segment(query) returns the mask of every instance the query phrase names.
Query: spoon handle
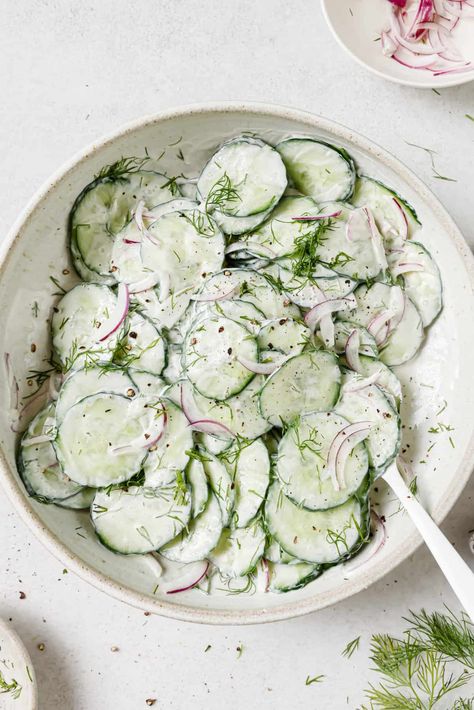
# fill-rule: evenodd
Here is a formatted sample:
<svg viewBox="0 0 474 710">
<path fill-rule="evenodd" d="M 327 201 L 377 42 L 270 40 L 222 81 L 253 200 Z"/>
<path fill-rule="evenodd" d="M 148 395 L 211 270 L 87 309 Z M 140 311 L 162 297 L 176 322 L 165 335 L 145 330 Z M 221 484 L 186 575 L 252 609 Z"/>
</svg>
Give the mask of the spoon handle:
<svg viewBox="0 0 474 710">
<path fill-rule="evenodd" d="M 406 510 L 445 576 L 448 582 L 472 621 L 474 622 L 474 573 L 457 552 L 426 511 L 410 491 L 393 463 L 388 469 L 383 476 Z"/>
</svg>

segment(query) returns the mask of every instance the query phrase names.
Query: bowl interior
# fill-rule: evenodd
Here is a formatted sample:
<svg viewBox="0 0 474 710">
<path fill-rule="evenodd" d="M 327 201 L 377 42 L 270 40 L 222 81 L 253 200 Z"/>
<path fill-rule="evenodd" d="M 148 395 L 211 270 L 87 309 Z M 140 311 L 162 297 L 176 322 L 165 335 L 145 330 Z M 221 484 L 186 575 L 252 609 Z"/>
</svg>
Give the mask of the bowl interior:
<svg viewBox="0 0 474 710">
<path fill-rule="evenodd" d="M 472 379 L 473 326 L 472 257 L 457 229 L 429 191 L 396 160 L 371 143 L 338 126 L 310 115 L 277 108 L 231 106 L 183 110 L 145 121 L 86 152 L 42 193 L 17 228 L 2 267 L 0 282 L 0 331 L 23 397 L 35 389 L 28 377 L 30 370 L 46 370 L 49 353 L 48 321 L 57 290 L 51 276 L 67 289 L 76 281 L 66 245 L 66 220 L 76 195 L 102 167 L 123 156 L 163 155 L 158 163 L 167 174 L 194 176 L 220 142 L 243 131 L 253 131 L 272 144 L 292 133 L 318 136 L 346 148 L 354 156 L 360 171 L 385 181 L 414 205 L 424 226 L 419 238 L 429 249 L 440 266 L 444 283 L 445 309 L 429 331 L 425 345 L 415 359 L 397 370 L 404 387 L 403 420 L 403 449 L 408 460 L 413 460 L 422 500 L 438 519 L 448 511 L 468 478 L 473 426 L 474 388 L 466 386 Z M 10 393 L 6 371 L 0 381 L 0 441 L 5 459 L 0 474 L 15 504 L 35 532 L 64 563 L 97 586 L 126 601 L 158 613 L 195 621 L 248 623 L 283 618 L 317 609 L 357 592 L 394 567 L 414 549 L 418 541 L 414 531 L 383 483 L 375 487 L 374 499 L 387 521 L 388 541 L 381 551 L 361 568 L 352 570 L 338 565 L 306 588 L 283 595 L 263 594 L 209 597 L 195 590 L 165 598 L 155 594 L 156 571 L 148 556 L 117 556 L 98 544 L 86 512 L 69 511 L 39 503 L 27 497 L 15 469 L 16 434 L 12 431 L 9 417 Z M 454 429 L 430 433 L 440 420 Z M 186 160 L 178 158 L 178 147 Z"/>
<path fill-rule="evenodd" d="M 386 0 L 358 0 L 348 3 L 344 0 L 322 0 L 323 9 L 329 25 L 340 44 L 360 63 L 383 77 L 399 83 L 426 88 L 446 87 L 464 83 L 474 79 L 474 68 L 469 72 L 436 76 L 425 70 L 407 68 L 383 54 L 380 41 L 381 30 L 389 28 L 390 3 Z M 466 60 L 474 61 L 474 22 L 467 18 L 465 22 L 459 23 L 453 33 L 453 38 Z"/>
</svg>

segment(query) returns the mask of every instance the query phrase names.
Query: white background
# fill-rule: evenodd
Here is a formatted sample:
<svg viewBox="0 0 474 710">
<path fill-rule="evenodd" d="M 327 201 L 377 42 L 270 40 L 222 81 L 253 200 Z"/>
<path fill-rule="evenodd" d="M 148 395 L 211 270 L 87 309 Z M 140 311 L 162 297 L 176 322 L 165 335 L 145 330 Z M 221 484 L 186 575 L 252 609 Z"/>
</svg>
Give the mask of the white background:
<svg viewBox="0 0 474 710">
<path fill-rule="evenodd" d="M 0 47 L 0 235 L 4 235 L 19 211 L 48 175 L 85 144 L 134 118 L 184 103 L 217 100 L 254 100 L 281 103 L 313 111 L 352 127 L 390 150 L 415 170 L 442 200 L 473 246 L 473 159 L 474 125 L 464 114 L 474 114 L 474 84 L 442 91 L 442 95 L 385 83 L 350 61 L 329 34 L 317 2 L 272 0 L 20 0 L 1 0 Z M 358 707 L 371 676 L 367 649 L 371 632 L 400 632 L 407 609 L 458 607 L 427 551 L 422 550 L 368 591 L 327 610 L 302 619 L 258 627 L 212 628 L 152 617 L 114 601 L 69 573 L 37 542 L 2 496 L 0 500 L 0 616 L 11 619 L 31 652 L 38 677 L 42 710 L 132 710 L 146 708 L 145 698 L 157 698 L 155 708 L 235 708 L 335 710 Z M 468 529 L 474 528 L 471 482 L 443 528 L 461 553 L 473 564 L 468 545 Z M 428 154 L 407 145 L 407 141 L 438 150 L 437 169 L 458 182 L 434 180 Z M 340 656 L 346 643 L 361 634 L 361 648 L 349 661 Z M 324 683 L 305 686 L 305 678 L 324 673 Z"/>
</svg>

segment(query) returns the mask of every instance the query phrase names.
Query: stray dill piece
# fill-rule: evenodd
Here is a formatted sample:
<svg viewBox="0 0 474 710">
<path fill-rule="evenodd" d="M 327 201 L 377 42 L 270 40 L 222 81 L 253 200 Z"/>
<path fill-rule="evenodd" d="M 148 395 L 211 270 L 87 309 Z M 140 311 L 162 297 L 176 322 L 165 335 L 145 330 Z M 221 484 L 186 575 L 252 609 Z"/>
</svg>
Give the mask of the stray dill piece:
<svg viewBox="0 0 474 710">
<path fill-rule="evenodd" d="M 122 157 L 114 163 L 103 167 L 94 177 L 96 180 L 117 179 L 125 176 L 129 174 L 139 172 L 150 159 L 148 155 L 142 158 L 134 157 Z"/>
<path fill-rule="evenodd" d="M 349 642 L 346 646 L 342 652 L 342 655 L 347 658 L 351 657 L 355 651 L 359 649 L 360 641 L 360 636 L 358 636 L 358 637 Z"/>
<path fill-rule="evenodd" d="M 49 276 L 50 281 L 54 284 L 58 291 L 53 293 L 52 295 L 55 296 L 62 296 L 67 293 L 66 289 L 60 285 L 59 281 L 53 276 Z"/>
<path fill-rule="evenodd" d="M 474 116 L 466 113 L 465 116 L 467 119 L 474 122 Z"/>
<path fill-rule="evenodd" d="M 321 683 L 325 679 L 325 675 L 320 674 L 322 675 L 317 675 L 313 677 L 307 676 L 305 682 L 305 686 L 309 686 L 316 683 Z"/>
<path fill-rule="evenodd" d="M 22 691 L 22 687 L 16 679 L 12 678 L 10 682 L 6 680 L 1 670 L 0 671 L 0 694 L 9 694 L 13 700 L 17 700 L 20 696 Z"/>
<path fill-rule="evenodd" d="M 38 316 L 39 310 L 39 306 L 37 301 L 34 301 L 31 307 L 31 310 L 34 317 L 37 318 Z"/>
<path fill-rule="evenodd" d="M 444 181 L 453 182 L 457 182 L 457 180 L 443 175 L 437 170 L 434 156 L 438 154 L 435 150 L 428 148 L 412 143 L 405 141 L 409 146 L 414 147 L 427 153 L 430 159 L 431 167 L 433 173 L 433 177 Z"/>
<path fill-rule="evenodd" d="M 183 178 L 183 174 L 178 176 L 173 176 L 168 178 L 162 186 L 162 189 L 167 189 L 168 187 L 171 193 L 173 197 L 180 194 L 178 183 L 178 179 Z"/>
</svg>

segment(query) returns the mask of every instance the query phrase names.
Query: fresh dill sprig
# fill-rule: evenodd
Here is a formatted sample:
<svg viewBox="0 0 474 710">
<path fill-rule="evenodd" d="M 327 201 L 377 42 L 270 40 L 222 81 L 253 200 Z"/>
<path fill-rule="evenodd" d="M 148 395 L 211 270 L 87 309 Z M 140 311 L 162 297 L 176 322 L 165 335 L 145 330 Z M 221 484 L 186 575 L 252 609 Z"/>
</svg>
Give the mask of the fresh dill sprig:
<svg viewBox="0 0 474 710">
<path fill-rule="evenodd" d="M 229 205 L 241 201 L 241 198 L 237 189 L 240 185 L 234 185 L 227 173 L 224 173 L 209 190 L 205 203 L 205 212 L 208 213 L 217 207 L 225 207 L 228 212 Z"/>
<path fill-rule="evenodd" d="M 316 226 L 303 233 L 298 235 L 294 240 L 293 251 L 288 255 L 292 262 L 292 271 L 294 276 L 301 276 L 307 278 L 312 278 L 316 267 L 320 262 L 318 255 L 318 247 L 327 239 L 326 234 L 332 227 L 331 220 L 321 220 Z"/>
<path fill-rule="evenodd" d="M 134 157 L 122 157 L 114 163 L 103 167 L 101 169 L 93 178 L 97 180 L 112 179 L 117 179 L 123 177 L 128 174 L 135 173 L 143 169 L 144 166 L 150 159 L 149 155 L 142 158 Z"/>
<path fill-rule="evenodd" d="M 311 685 L 315 683 L 320 683 L 324 680 L 325 676 L 326 675 L 319 675 L 312 677 L 312 678 L 308 675 L 305 681 L 305 685 L 307 686 Z"/>
<path fill-rule="evenodd" d="M 366 691 L 366 697 L 369 702 L 368 706 L 362 706 L 362 710 L 431 710 L 449 693 L 464 686 L 473 675 L 470 671 L 474 670 L 474 626 L 464 613 L 458 619 L 450 610 L 446 615 L 438 612 L 429 613 L 422 609 L 419 613 L 410 612 L 410 616 L 405 619 L 409 624 L 409 628 L 405 630 L 401 638 L 396 638 L 386 634 L 377 634 L 372 637 L 371 650 L 371 659 L 382 679 L 378 685 L 371 684 Z M 460 710 L 472 708 L 472 700 L 460 698 L 454 702 L 453 710 Z M 455 663 L 463 664 L 456 670 Z"/>
<path fill-rule="evenodd" d="M 349 642 L 346 646 L 342 652 L 342 655 L 347 658 L 350 658 L 356 650 L 358 650 L 360 643 L 360 636 L 358 636 L 358 637 Z"/>
</svg>

